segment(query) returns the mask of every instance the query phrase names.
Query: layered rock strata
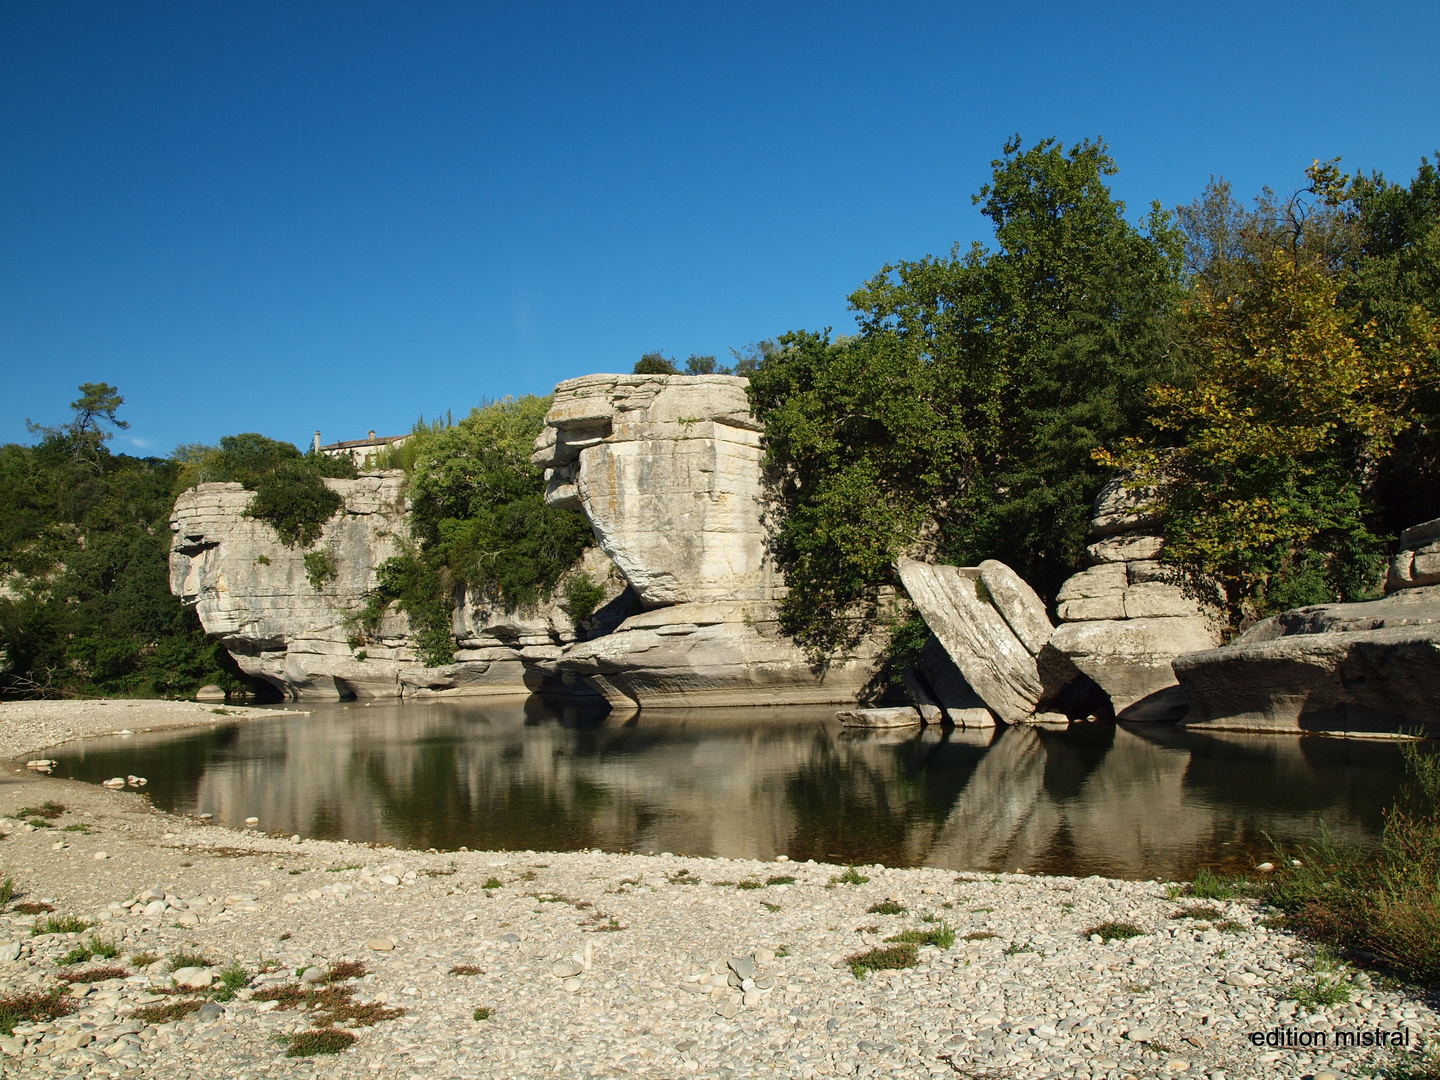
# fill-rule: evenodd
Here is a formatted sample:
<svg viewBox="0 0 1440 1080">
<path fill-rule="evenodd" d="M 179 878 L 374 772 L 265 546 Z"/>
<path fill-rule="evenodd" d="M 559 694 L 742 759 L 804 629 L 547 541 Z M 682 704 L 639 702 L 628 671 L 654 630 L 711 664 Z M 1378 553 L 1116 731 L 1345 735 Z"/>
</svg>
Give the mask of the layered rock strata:
<svg viewBox="0 0 1440 1080">
<path fill-rule="evenodd" d="M 1007 566 L 991 559 L 974 568 L 927 564 L 903 557 L 896 565 L 902 582 L 929 628 L 970 687 L 994 715 L 1009 723 L 1028 722 L 1047 693 L 1037 659 L 1053 631 L 1042 602 L 1030 587 Z M 952 694 L 959 699 L 958 687 Z"/>
<path fill-rule="evenodd" d="M 1093 510 L 1087 555 L 1092 565 L 1067 580 L 1056 595 L 1059 622 L 1039 662 L 1051 683 L 1060 683 L 1077 673 L 1093 681 L 1108 698 L 1116 717 L 1124 719 L 1172 719 L 1184 713 L 1185 701 L 1170 663 L 1177 656 L 1219 644 L 1221 622 L 1178 582 L 1173 572 L 1156 560 L 1164 541 L 1155 532 L 1155 522 L 1142 512 L 1148 493 L 1127 489 L 1119 478 L 1101 490 Z"/>
<path fill-rule="evenodd" d="M 627 619 L 611 634 L 569 647 L 531 665 L 535 677 L 599 690 L 617 707 L 799 704 L 854 701 L 873 675 L 876 650 L 871 645 L 820 664 L 779 633 L 776 613 L 783 586 L 770 560 L 763 508 L 761 426 L 750 413 L 744 378 L 731 376 L 593 375 L 560 383 L 531 461 L 546 471 L 548 504 L 582 508 L 598 541 L 646 610 Z"/>
<path fill-rule="evenodd" d="M 1175 658 L 1174 669 L 1191 707 L 1184 721 L 1222 729 L 1348 732 L 1390 732 L 1418 727 L 1440 734 L 1440 621 L 1440 544 L 1440 519 L 1405 530 L 1391 564 L 1387 596 L 1378 601 L 1321 605 L 1294 609 L 1261 621 L 1227 645 Z"/>
<path fill-rule="evenodd" d="M 464 590 L 458 598 L 454 627 L 459 645 L 455 664 L 427 668 L 416 650 L 405 614 L 389 611 L 373 634 L 360 630 L 358 614 L 376 585 L 379 566 L 398 553 L 409 532 L 403 472 L 364 473 L 355 480 L 325 479 L 345 505 L 325 526 L 314 550 L 328 554 L 336 573 L 329 581 L 312 582 L 305 567 L 305 550 L 282 544 L 268 523 L 246 516 L 253 494 L 236 483 L 204 483 L 178 497 L 171 520 L 171 592 L 196 607 L 203 629 L 219 639 L 247 675 L 266 681 L 291 700 L 332 700 L 349 697 L 384 698 L 420 694 L 528 694 L 526 659 L 576 639 L 575 629 L 564 611 L 554 604 L 523 612 L 505 612 Z M 581 565 L 595 580 L 606 581 L 609 562 L 596 550 Z M 610 582 L 607 599 L 623 587 Z"/>
</svg>

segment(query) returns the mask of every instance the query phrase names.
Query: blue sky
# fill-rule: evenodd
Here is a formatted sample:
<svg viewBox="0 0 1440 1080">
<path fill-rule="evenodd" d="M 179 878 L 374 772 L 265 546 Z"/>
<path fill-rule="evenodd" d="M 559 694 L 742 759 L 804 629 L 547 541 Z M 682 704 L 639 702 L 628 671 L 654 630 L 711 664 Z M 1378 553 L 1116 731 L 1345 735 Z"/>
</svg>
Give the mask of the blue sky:
<svg viewBox="0 0 1440 1080">
<path fill-rule="evenodd" d="M 627 371 L 644 351 L 719 353 L 792 328 L 850 327 L 845 296 L 882 265 L 990 235 L 971 200 L 1008 135 L 1106 138 L 1122 170 L 1112 184 L 1137 218 L 1155 198 L 1170 206 L 1192 200 L 1214 172 L 1243 192 L 1293 189 L 1315 156 L 1407 180 L 1440 142 L 1440 4 L 812 4 L 84 3 L 0 1 L 0 441 L 29 441 L 23 421 L 59 422 L 82 380 L 118 384 L 132 428 L 114 447 L 148 454 L 249 429 L 304 444 L 317 427 L 328 441 L 407 430 L 419 414 L 462 413 L 484 397 L 548 392 L 557 380 L 596 371 Z"/>
</svg>

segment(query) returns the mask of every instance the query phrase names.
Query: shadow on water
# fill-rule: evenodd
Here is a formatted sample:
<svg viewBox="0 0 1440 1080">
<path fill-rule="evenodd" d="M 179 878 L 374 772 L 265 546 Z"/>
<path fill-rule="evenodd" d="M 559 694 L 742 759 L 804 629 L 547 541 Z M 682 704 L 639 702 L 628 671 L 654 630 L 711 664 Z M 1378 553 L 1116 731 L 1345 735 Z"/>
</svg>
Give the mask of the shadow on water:
<svg viewBox="0 0 1440 1080">
<path fill-rule="evenodd" d="M 1146 878 L 1187 878 L 1201 865 L 1241 869 L 1270 854 L 1270 840 L 1304 841 L 1325 825 L 1341 839 L 1372 846 L 1401 781 L 1400 751 L 1389 742 L 1220 734 L 1159 725 L 1080 724 L 1067 730 L 1011 728 L 991 732 L 920 730 L 859 733 L 840 728 L 830 707 L 649 712 L 612 722 L 590 706 L 528 700 L 319 706 L 311 715 L 215 726 L 205 730 L 94 739 L 55 750 L 56 774 L 91 782 L 132 774 L 145 776 L 155 805 L 181 813 L 211 812 L 219 823 L 238 827 L 251 815 L 268 831 L 443 849 L 571 850 L 589 848 L 769 859 L 782 852 L 794 859 Z"/>
</svg>

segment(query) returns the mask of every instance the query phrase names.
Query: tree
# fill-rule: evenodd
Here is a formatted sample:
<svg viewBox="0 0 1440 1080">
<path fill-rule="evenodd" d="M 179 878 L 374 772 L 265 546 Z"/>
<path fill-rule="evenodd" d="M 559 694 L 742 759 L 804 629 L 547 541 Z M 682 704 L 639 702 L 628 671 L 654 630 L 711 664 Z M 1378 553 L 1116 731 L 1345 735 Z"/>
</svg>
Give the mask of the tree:
<svg viewBox="0 0 1440 1080">
<path fill-rule="evenodd" d="M 48 427 L 26 420 L 27 429 L 47 439 L 67 439 L 71 446 L 72 457 L 77 460 L 86 459 L 98 464 L 99 453 L 104 443 L 113 437 L 113 432 L 105 430 L 104 424 L 123 431 L 129 427 L 128 421 L 117 419 L 115 413 L 125 402 L 116 387 L 103 382 L 80 384 L 81 397 L 69 404 L 75 415 L 67 425 Z"/>
<path fill-rule="evenodd" d="M 668 375 L 679 374 L 679 370 L 672 360 L 665 357 L 658 350 L 641 355 L 641 359 L 636 363 L 633 370 L 633 374 L 658 375 Z"/>
<path fill-rule="evenodd" d="M 994 225 L 998 250 L 981 248 L 886 266 L 850 298 L 860 328 L 857 338 L 788 334 L 752 375 L 752 404 L 766 424 L 766 446 L 781 515 L 777 551 L 791 588 L 782 613 L 789 631 L 819 645 L 836 642 L 855 630 L 854 605 L 870 605 L 897 555 L 917 545 L 951 561 L 1001 558 L 1050 595 L 1082 561 L 1089 505 L 1109 474 L 1091 458 L 1091 450 L 1141 429 L 1146 385 L 1173 371 L 1165 322 L 1177 296 L 1181 238 L 1156 206 L 1143 230 L 1131 224 L 1104 182 L 1116 169 L 1102 142 L 1084 142 L 1067 150 L 1051 139 L 1024 150 L 1017 136 L 993 164 L 993 178 L 974 199 Z"/>
</svg>

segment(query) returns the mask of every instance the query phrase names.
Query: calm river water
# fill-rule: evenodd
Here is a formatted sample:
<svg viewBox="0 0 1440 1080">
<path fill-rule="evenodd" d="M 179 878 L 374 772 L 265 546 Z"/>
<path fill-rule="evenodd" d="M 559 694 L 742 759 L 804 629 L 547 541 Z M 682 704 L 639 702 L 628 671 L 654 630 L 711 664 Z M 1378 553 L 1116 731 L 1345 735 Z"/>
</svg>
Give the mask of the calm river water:
<svg viewBox="0 0 1440 1080">
<path fill-rule="evenodd" d="M 1144 878 L 1189 878 L 1200 864 L 1241 870 L 1272 853 L 1268 837 L 1291 842 L 1314 838 L 1323 824 L 1343 840 L 1372 845 L 1403 777 L 1399 749 L 1389 742 L 1188 732 L 1171 726 L 1094 724 L 1059 731 L 1012 728 L 989 732 L 854 733 L 834 722 L 834 707 L 650 712 L 622 721 L 532 698 L 498 703 L 458 702 L 318 706 L 312 714 L 170 733 L 92 739 L 55 751 L 57 775 L 93 782 L 130 774 L 148 777 L 147 792 L 158 807 L 183 813 L 207 812 L 236 828 L 253 815 L 266 831 L 434 848 L 637 851 L 768 859 L 784 852 L 793 859 Z"/>
</svg>

